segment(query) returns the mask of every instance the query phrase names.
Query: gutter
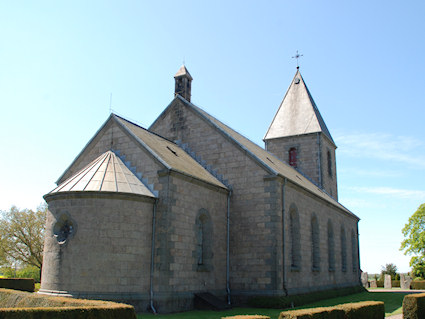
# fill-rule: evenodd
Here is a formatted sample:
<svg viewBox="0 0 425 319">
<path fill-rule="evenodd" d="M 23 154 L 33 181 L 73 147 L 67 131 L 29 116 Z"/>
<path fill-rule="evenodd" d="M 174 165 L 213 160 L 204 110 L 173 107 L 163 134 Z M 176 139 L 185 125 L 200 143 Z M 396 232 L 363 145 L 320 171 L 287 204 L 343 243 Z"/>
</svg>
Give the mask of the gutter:
<svg viewBox="0 0 425 319">
<path fill-rule="evenodd" d="M 288 296 L 288 292 L 286 286 L 286 282 L 285 261 L 285 188 L 287 179 L 285 177 L 283 180 L 282 186 L 282 190 L 281 194 L 282 198 L 281 197 L 282 205 L 282 288 L 285 294 L 285 296 Z"/>
<path fill-rule="evenodd" d="M 153 313 L 157 315 L 157 310 L 155 309 L 154 305 L 153 294 L 154 296 L 153 287 L 153 281 L 154 265 L 154 261 L 155 241 L 155 233 L 156 215 L 156 211 L 158 200 L 156 199 L 153 206 L 152 224 L 152 228 L 151 257 L 150 278 L 150 307 Z"/>
<path fill-rule="evenodd" d="M 227 233 L 226 254 L 226 281 L 227 301 L 228 305 L 231 305 L 231 301 L 230 280 L 230 199 L 232 194 L 232 190 L 230 188 L 227 198 Z"/>
</svg>

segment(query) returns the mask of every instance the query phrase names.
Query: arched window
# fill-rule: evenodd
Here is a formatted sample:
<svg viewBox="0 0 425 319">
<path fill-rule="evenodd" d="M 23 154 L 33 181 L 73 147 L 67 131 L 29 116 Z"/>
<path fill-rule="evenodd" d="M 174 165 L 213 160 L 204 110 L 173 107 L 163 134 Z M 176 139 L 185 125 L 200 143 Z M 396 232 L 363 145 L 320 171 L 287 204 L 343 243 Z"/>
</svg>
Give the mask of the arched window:
<svg viewBox="0 0 425 319">
<path fill-rule="evenodd" d="M 196 263 L 198 271 L 208 271 L 212 270 L 212 259 L 213 255 L 212 248 L 212 231 L 213 233 L 211 217 L 206 209 L 200 209 L 197 215 L 195 224 L 196 248 L 194 255 L 196 256 Z"/>
<path fill-rule="evenodd" d="M 327 154 L 327 158 L 328 170 L 328 174 L 331 178 L 333 174 L 332 173 L 332 160 L 331 153 L 328 149 Z"/>
<path fill-rule="evenodd" d="M 289 149 L 289 157 L 288 159 L 289 165 L 295 168 L 297 167 L 297 149 L 294 147 L 293 147 Z"/>
<path fill-rule="evenodd" d="M 312 252 L 312 270 L 315 271 L 320 271 L 320 256 L 319 227 L 317 218 L 314 214 L 311 220 L 311 232 Z"/>
<path fill-rule="evenodd" d="M 341 236 L 340 234 L 341 240 L 341 268 L 342 272 L 346 272 L 347 270 L 347 258 L 346 235 L 345 230 L 343 226 L 341 226 Z"/>
<path fill-rule="evenodd" d="M 328 221 L 328 259 L 329 271 L 334 271 L 335 269 L 335 260 L 334 245 L 334 235 L 332 223 L 329 219 Z"/>
<path fill-rule="evenodd" d="M 291 270 L 295 271 L 300 270 L 301 262 L 300 241 L 301 243 L 300 236 L 300 231 L 299 216 L 295 205 L 291 205 L 290 212 L 290 226 L 291 254 Z"/>
<path fill-rule="evenodd" d="M 352 268 L 353 272 L 356 272 L 357 270 L 357 257 L 356 259 L 357 253 L 357 249 L 354 231 L 353 229 L 351 232 L 351 237 L 352 255 Z"/>
</svg>

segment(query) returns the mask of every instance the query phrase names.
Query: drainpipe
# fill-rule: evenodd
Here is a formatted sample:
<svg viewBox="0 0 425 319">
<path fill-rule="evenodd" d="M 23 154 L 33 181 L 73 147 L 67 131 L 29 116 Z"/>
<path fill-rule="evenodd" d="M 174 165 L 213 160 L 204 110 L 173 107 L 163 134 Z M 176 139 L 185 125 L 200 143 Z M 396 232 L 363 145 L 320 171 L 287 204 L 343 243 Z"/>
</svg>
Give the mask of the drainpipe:
<svg viewBox="0 0 425 319">
<path fill-rule="evenodd" d="M 357 230 L 356 228 L 357 236 L 357 249 L 358 265 L 358 272 L 357 270 L 358 274 L 358 278 L 361 285 L 362 284 L 361 281 L 360 263 L 359 244 L 359 238 L 358 223 L 357 224 Z"/>
<path fill-rule="evenodd" d="M 226 281 L 227 301 L 228 305 L 232 304 L 231 303 L 230 281 L 230 199 L 232 194 L 232 190 L 230 190 L 227 197 L 227 238 L 226 259 Z"/>
<path fill-rule="evenodd" d="M 282 269 L 282 287 L 286 297 L 288 293 L 286 286 L 286 282 L 285 261 L 285 188 L 287 179 L 285 177 L 283 180 L 282 186 L 282 190 L 281 194 L 282 198 L 281 197 L 282 205 L 282 264 L 283 262 Z"/>
<path fill-rule="evenodd" d="M 154 265 L 154 261 L 155 241 L 155 233 L 156 215 L 156 211 L 158 199 L 155 199 L 154 205 L 153 205 L 152 226 L 152 230 L 151 255 L 150 284 L 150 305 L 151 309 L 154 314 L 158 314 L 154 306 L 153 293 L 153 281 Z"/>
</svg>

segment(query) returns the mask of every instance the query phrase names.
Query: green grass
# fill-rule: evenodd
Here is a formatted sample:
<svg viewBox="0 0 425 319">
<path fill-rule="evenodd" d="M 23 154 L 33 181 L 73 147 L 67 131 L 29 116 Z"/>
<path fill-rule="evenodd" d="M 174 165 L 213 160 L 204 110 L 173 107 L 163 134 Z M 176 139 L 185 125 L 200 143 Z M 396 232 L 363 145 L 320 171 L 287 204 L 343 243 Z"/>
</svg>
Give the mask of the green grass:
<svg viewBox="0 0 425 319">
<path fill-rule="evenodd" d="M 402 313 L 402 302 L 406 293 L 390 292 L 363 292 L 357 294 L 324 300 L 296 308 L 296 309 L 326 306 L 333 306 L 338 304 L 365 301 L 383 301 L 385 304 L 385 308 L 386 316 Z M 227 311 L 194 311 L 172 314 L 159 315 L 147 314 L 139 314 L 137 318 L 140 319 L 151 318 L 155 317 L 157 319 L 184 319 L 182 318 L 191 319 L 219 319 L 226 316 L 248 314 L 257 314 L 269 316 L 273 319 L 277 319 L 282 309 L 247 308 L 235 308 Z"/>
</svg>

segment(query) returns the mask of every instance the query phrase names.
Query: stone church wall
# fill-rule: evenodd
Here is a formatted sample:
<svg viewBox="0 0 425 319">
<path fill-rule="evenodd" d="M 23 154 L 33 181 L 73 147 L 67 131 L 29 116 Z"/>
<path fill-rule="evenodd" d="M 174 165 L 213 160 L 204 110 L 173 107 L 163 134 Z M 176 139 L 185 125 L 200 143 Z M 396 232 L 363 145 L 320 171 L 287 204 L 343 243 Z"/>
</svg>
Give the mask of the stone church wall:
<svg viewBox="0 0 425 319">
<path fill-rule="evenodd" d="M 49 207 L 47 216 L 42 283 L 41 289 L 60 291 L 65 291 L 79 297 L 99 297 L 117 299 L 125 295 L 140 298 L 148 296 L 149 288 L 151 237 L 153 201 L 132 197 L 109 197 L 92 194 L 85 196 L 60 195 L 48 200 Z M 61 220 L 61 216 L 66 216 L 72 223 L 74 232 L 63 244 L 59 244 L 53 232 L 56 223 Z"/>
<path fill-rule="evenodd" d="M 264 177 L 269 174 L 242 150 L 192 111 L 188 109 L 178 101 L 175 106 L 168 110 L 163 115 L 150 129 L 155 132 L 170 139 L 178 138 L 184 143 L 188 143 L 192 150 L 227 179 L 233 188 L 230 206 L 231 233 L 230 258 L 231 269 L 230 276 L 232 292 L 239 291 L 254 291 L 273 290 L 281 287 L 279 275 L 281 271 L 280 258 L 281 249 L 278 249 L 279 231 L 276 226 L 280 217 L 280 213 L 276 203 L 276 196 L 280 196 L 276 190 L 277 186 L 276 181 L 265 181 Z M 178 122 L 175 122 L 176 118 L 173 114 L 177 111 L 179 113 Z"/>
<path fill-rule="evenodd" d="M 286 248 L 285 255 L 285 264 L 288 292 L 292 294 L 313 291 L 320 289 L 348 286 L 359 285 L 359 271 L 357 247 L 357 221 L 355 218 L 325 202 L 317 199 L 313 197 L 308 193 L 292 183 L 288 183 L 285 192 L 285 235 Z M 301 252 L 300 257 L 299 267 L 293 267 L 292 262 L 291 248 L 292 244 L 291 237 L 291 229 L 290 212 L 295 208 L 299 217 L 299 231 L 301 240 L 299 248 Z M 320 261 L 318 269 L 313 270 L 312 219 L 316 215 L 319 226 L 319 256 Z M 333 232 L 334 252 L 334 261 L 333 265 L 329 265 L 328 223 L 331 223 Z M 345 270 L 343 270 L 341 239 L 341 228 L 343 228 L 346 236 L 345 263 Z M 356 243 L 353 263 L 353 258 L 351 240 L 350 236 L 352 231 L 356 234 Z"/>
</svg>

